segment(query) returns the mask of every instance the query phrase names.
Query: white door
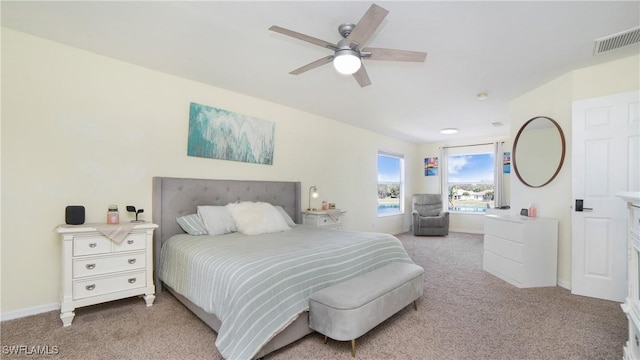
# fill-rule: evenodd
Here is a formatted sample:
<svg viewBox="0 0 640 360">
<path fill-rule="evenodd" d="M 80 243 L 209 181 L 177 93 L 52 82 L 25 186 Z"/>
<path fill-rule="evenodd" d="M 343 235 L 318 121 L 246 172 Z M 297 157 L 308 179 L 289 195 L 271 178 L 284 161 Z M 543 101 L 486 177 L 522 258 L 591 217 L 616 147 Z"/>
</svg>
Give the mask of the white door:
<svg viewBox="0 0 640 360">
<path fill-rule="evenodd" d="M 627 294 L 627 250 L 626 203 L 614 195 L 618 192 L 623 191 L 638 190 L 640 159 L 638 154 L 640 106 L 640 91 L 634 91 L 598 98 L 581 100 L 573 102 L 572 127 L 572 191 L 573 195 L 572 230 L 572 293 L 587 296 L 623 302 Z M 584 211 L 578 211 L 576 200 L 583 200 Z"/>
</svg>

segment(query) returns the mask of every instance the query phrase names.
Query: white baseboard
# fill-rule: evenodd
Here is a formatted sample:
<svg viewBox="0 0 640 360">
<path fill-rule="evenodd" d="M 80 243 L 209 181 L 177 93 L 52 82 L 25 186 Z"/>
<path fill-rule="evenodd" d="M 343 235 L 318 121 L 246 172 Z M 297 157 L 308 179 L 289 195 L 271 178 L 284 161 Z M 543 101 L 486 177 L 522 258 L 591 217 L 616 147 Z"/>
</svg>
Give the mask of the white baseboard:
<svg viewBox="0 0 640 360">
<path fill-rule="evenodd" d="M 52 304 L 48 304 L 20 310 L 4 313 L 0 314 L 0 321 L 11 320 L 24 317 L 38 314 L 51 311 L 58 310 L 60 309 L 60 303 L 54 303 Z"/>
<path fill-rule="evenodd" d="M 558 279 L 557 282 L 558 286 L 562 287 L 568 290 L 571 290 L 571 286 L 570 282 L 568 282 Z"/>
<path fill-rule="evenodd" d="M 449 231 L 450 232 L 462 233 L 477 234 L 484 234 L 484 230 L 478 231 L 479 230 L 469 229 L 463 229 L 451 228 L 450 226 Z"/>
</svg>

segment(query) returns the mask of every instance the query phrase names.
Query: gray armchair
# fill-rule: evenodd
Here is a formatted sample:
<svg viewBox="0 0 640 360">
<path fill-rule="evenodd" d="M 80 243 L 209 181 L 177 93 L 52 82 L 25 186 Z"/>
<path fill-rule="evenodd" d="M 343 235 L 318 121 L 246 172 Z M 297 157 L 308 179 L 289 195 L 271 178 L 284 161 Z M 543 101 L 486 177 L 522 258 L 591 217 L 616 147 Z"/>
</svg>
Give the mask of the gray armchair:
<svg viewBox="0 0 640 360">
<path fill-rule="evenodd" d="M 425 235 L 428 236 L 443 236 L 448 235 L 449 225 L 449 212 L 443 210 L 442 202 L 442 198 L 440 194 L 414 194 L 412 200 L 412 224 L 413 234 L 417 236 Z"/>
</svg>

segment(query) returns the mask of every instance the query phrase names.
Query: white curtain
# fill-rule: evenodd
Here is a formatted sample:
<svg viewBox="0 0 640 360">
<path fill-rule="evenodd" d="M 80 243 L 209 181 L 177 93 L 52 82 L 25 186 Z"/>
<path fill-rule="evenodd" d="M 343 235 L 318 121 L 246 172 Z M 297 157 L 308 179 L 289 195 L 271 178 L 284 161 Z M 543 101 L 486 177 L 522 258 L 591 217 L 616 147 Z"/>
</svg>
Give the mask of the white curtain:
<svg viewBox="0 0 640 360">
<path fill-rule="evenodd" d="M 448 170 L 447 153 L 447 149 L 441 146 L 439 156 L 439 166 L 440 184 L 441 194 L 442 198 L 443 210 L 447 211 L 449 206 L 449 199 L 448 194 L 449 196 L 448 183 Z"/>
<path fill-rule="evenodd" d="M 504 196 L 503 173 L 503 158 L 504 156 L 502 142 L 499 141 L 494 143 L 494 206 L 497 208 L 501 206 L 506 205 L 506 200 Z"/>
</svg>

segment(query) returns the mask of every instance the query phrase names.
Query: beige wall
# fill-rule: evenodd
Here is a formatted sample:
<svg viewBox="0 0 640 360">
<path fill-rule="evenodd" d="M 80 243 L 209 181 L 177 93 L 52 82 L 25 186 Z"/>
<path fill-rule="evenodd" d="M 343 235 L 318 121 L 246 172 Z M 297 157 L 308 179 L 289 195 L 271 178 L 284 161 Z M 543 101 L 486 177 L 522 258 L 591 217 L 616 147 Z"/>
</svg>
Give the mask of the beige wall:
<svg viewBox="0 0 640 360">
<path fill-rule="evenodd" d="M 5 315 L 51 310 L 57 306 L 60 281 L 60 244 L 52 229 L 64 222 L 64 206 L 79 204 L 87 208 L 87 222 L 103 222 L 108 204 L 119 204 L 122 220 L 133 218 L 124 211 L 125 204 L 145 209 L 143 219 L 151 220 L 151 185 L 153 176 L 301 181 L 305 195 L 310 185 L 318 185 L 320 195 L 318 201 L 327 200 L 348 211 L 345 222 L 345 229 L 398 233 L 409 229 L 409 215 L 376 218 L 377 174 L 377 150 L 404 154 L 407 164 L 417 163 L 417 145 L 397 140 L 287 107 L 143 68 L 10 30 L 2 28 L 2 122 L 1 313 Z M 275 154 L 272 166 L 186 156 L 189 105 L 192 101 L 275 122 Z M 421 167 L 406 166 L 406 186 L 410 190 Z M 405 206 L 410 207 L 410 197 L 405 197 Z M 302 202 L 306 207 L 307 196 L 303 195 Z"/>
<path fill-rule="evenodd" d="M 567 150 L 564 164 L 556 179 L 547 186 L 540 188 L 530 188 L 523 185 L 515 176 L 511 176 L 511 186 L 512 208 L 516 210 L 525 207 L 531 202 L 536 203 L 538 216 L 559 219 L 558 274 L 559 282 L 562 286 L 570 287 L 571 281 L 571 213 L 572 209 L 571 180 L 571 113 L 572 101 L 582 99 L 603 96 L 628 91 L 640 89 L 640 56 L 634 56 L 592 67 L 576 70 L 558 78 L 515 99 L 510 103 L 511 139 L 515 138 L 516 133 L 523 123 L 536 116 L 547 116 L 557 121 L 563 130 L 567 145 Z"/>
</svg>

